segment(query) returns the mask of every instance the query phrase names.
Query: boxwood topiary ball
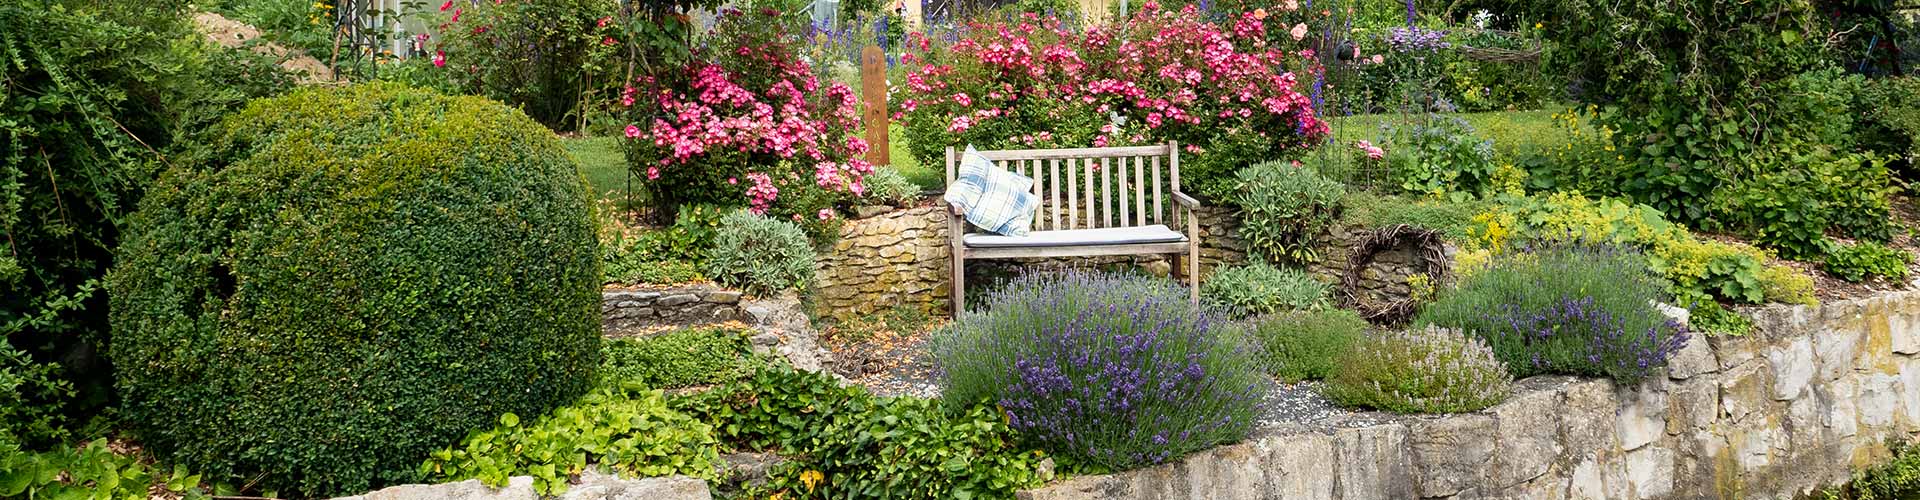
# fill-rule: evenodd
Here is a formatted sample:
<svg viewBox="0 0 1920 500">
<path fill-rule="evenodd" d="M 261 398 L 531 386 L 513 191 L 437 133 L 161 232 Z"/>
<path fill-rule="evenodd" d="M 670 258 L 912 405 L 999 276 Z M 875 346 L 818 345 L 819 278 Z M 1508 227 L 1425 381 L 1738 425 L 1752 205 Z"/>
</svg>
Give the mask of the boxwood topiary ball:
<svg viewBox="0 0 1920 500">
<path fill-rule="evenodd" d="M 587 390 L 599 361 L 599 266 L 596 236 L 583 178 L 551 132 L 511 108 L 482 98 L 446 96 L 391 83 L 308 90 L 254 102 L 226 120 L 197 158 L 179 158 L 145 196 L 127 228 L 109 284 L 113 333 L 110 350 L 126 417 L 150 448 L 213 479 L 306 495 L 338 495 L 412 479 L 430 450 L 456 443 L 471 430 L 490 427 L 503 412 L 534 416 Z"/>
</svg>

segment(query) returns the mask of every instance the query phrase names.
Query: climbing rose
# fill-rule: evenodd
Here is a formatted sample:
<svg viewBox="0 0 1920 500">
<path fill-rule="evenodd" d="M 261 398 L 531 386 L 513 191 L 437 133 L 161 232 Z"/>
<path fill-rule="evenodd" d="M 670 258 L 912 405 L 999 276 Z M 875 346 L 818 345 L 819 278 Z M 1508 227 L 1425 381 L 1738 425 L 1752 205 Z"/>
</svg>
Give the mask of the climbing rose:
<svg viewBox="0 0 1920 500">
<path fill-rule="evenodd" d="M 628 138 L 638 138 L 642 136 L 642 132 L 636 125 L 630 124 L 625 129 L 625 136 Z"/>
</svg>

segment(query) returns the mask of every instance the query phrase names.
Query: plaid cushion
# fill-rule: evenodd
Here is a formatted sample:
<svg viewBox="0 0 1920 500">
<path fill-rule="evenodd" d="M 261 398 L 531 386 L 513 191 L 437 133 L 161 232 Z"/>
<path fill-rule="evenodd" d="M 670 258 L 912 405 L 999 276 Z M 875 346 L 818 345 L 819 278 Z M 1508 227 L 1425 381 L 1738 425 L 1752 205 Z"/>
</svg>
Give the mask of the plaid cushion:
<svg viewBox="0 0 1920 500">
<path fill-rule="evenodd" d="M 962 206 L 967 221 L 987 231 L 1008 236 L 1026 236 L 1029 232 L 1033 216 L 1039 204 L 1039 197 L 1032 193 L 1033 180 L 1014 172 L 998 167 L 969 145 L 963 157 L 957 177 L 952 185 L 948 186 L 944 200 Z"/>
</svg>

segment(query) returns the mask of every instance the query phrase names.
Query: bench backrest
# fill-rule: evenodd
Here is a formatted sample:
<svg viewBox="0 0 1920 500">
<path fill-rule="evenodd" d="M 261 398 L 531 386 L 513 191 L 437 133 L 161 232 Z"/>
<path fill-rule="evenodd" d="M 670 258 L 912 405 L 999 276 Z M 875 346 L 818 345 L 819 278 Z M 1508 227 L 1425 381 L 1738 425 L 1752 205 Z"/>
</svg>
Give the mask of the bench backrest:
<svg viewBox="0 0 1920 500">
<path fill-rule="evenodd" d="M 1033 231 L 1146 226 L 1156 224 L 1174 224 L 1174 203 L 1170 193 L 1180 190 L 1179 151 L 1175 143 L 1162 145 L 1098 148 L 1007 150 L 978 151 L 997 165 L 1033 179 L 1033 192 L 1042 200 L 1032 225 Z M 950 185 L 955 179 L 964 149 L 946 149 L 946 178 Z"/>
</svg>

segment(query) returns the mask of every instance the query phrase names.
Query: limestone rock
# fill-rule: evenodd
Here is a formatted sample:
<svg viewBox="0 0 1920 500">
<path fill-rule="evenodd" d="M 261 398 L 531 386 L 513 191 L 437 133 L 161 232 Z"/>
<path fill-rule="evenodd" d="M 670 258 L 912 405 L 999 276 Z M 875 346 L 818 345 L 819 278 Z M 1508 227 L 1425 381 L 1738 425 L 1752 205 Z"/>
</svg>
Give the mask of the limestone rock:
<svg viewBox="0 0 1920 500">
<path fill-rule="evenodd" d="M 1627 452 L 1626 458 L 1627 480 L 1633 492 L 1633 498 L 1660 498 L 1673 492 L 1673 482 L 1674 454 L 1669 450 L 1655 446 Z"/>
<path fill-rule="evenodd" d="M 1702 374 L 1716 372 L 1719 368 L 1718 362 L 1715 358 L 1713 350 L 1709 346 L 1708 342 L 1699 338 L 1693 338 L 1686 342 L 1678 352 L 1668 360 L 1668 373 L 1671 378 L 1678 380 L 1684 380 Z"/>
<path fill-rule="evenodd" d="M 1652 379 L 1638 387 L 1618 389 L 1617 396 L 1620 406 L 1615 419 L 1615 429 L 1621 450 L 1636 450 L 1665 436 L 1666 430 L 1667 394 L 1657 384 L 1661 379 Z"/>
<path fill-rule="evenodd" d="M 1334 436 L 1334 449 L 1336 469 L 1336 489 L 1349 498 L 1411 498 L 1415 496 L 1414 480 L 1408 450 L 1408 428 L 1400 423 L 1336 430 Z"/>
<path fill-rule="evenodd" d="M 1784 345 L 1770 350 L 1767 355 L 1767 360 L 1773 371 L 1774 382 L 1772 392 L 1774 400 L 1789 401 L 1799 397 L 1813 377 L 1815 364 L 1811 339 L 1803 338 L 1792 339 Z"/>
<path fill-rule="evenodd" d="M 477 479 L 441 484 L 414 484 L 395 486 L 356 496 L 338 498 L 334 500 L 536 500 L 540 497 L 533 488 L 534 478 L 530 476 L 514 476 L 509 478 L 507 485 L 498 489 L 487 486 Z"/>
<path fill-rule="evenodd" d="M 1558 377 L 1540 377 L 1523 381 L 1509 400 L 1488 410 L 1496 419 L 1494 439 L 1498 452 L 1493 468 L 1493 487 L 1502 488 L 1530 481 L 1545 474 L 1562 451 L 1557 432 L 1542 432 L 1547 429 L 1559 429 L 1562 399 L 1561 391 L 1570 379 Z"/>
<path fill-rule="evenodd" d="M 1494 460 L 1494 441 L 1485 437 L 1495 434 L 1495 421 L 1491 416 L 1482 414 L 1462 414 L 1434 420 L 1416 422 L 1411 427 L 1409 445 L 1416 462 L 1416 476 L 1421 497 L 1441 497 L 1450 496 L 1481 484 L 1487 478 Z"/>
<path fill-rule="evenodd" d="M 559 500 L 711 500 L 711 493 L 705 480 L 684 476 L 656 477 L 631 479 L 623 479 L 613 475 L 601 474 L 590 470 L 580 476 L 577 483 L 559 496 Z"/>
</svg>

